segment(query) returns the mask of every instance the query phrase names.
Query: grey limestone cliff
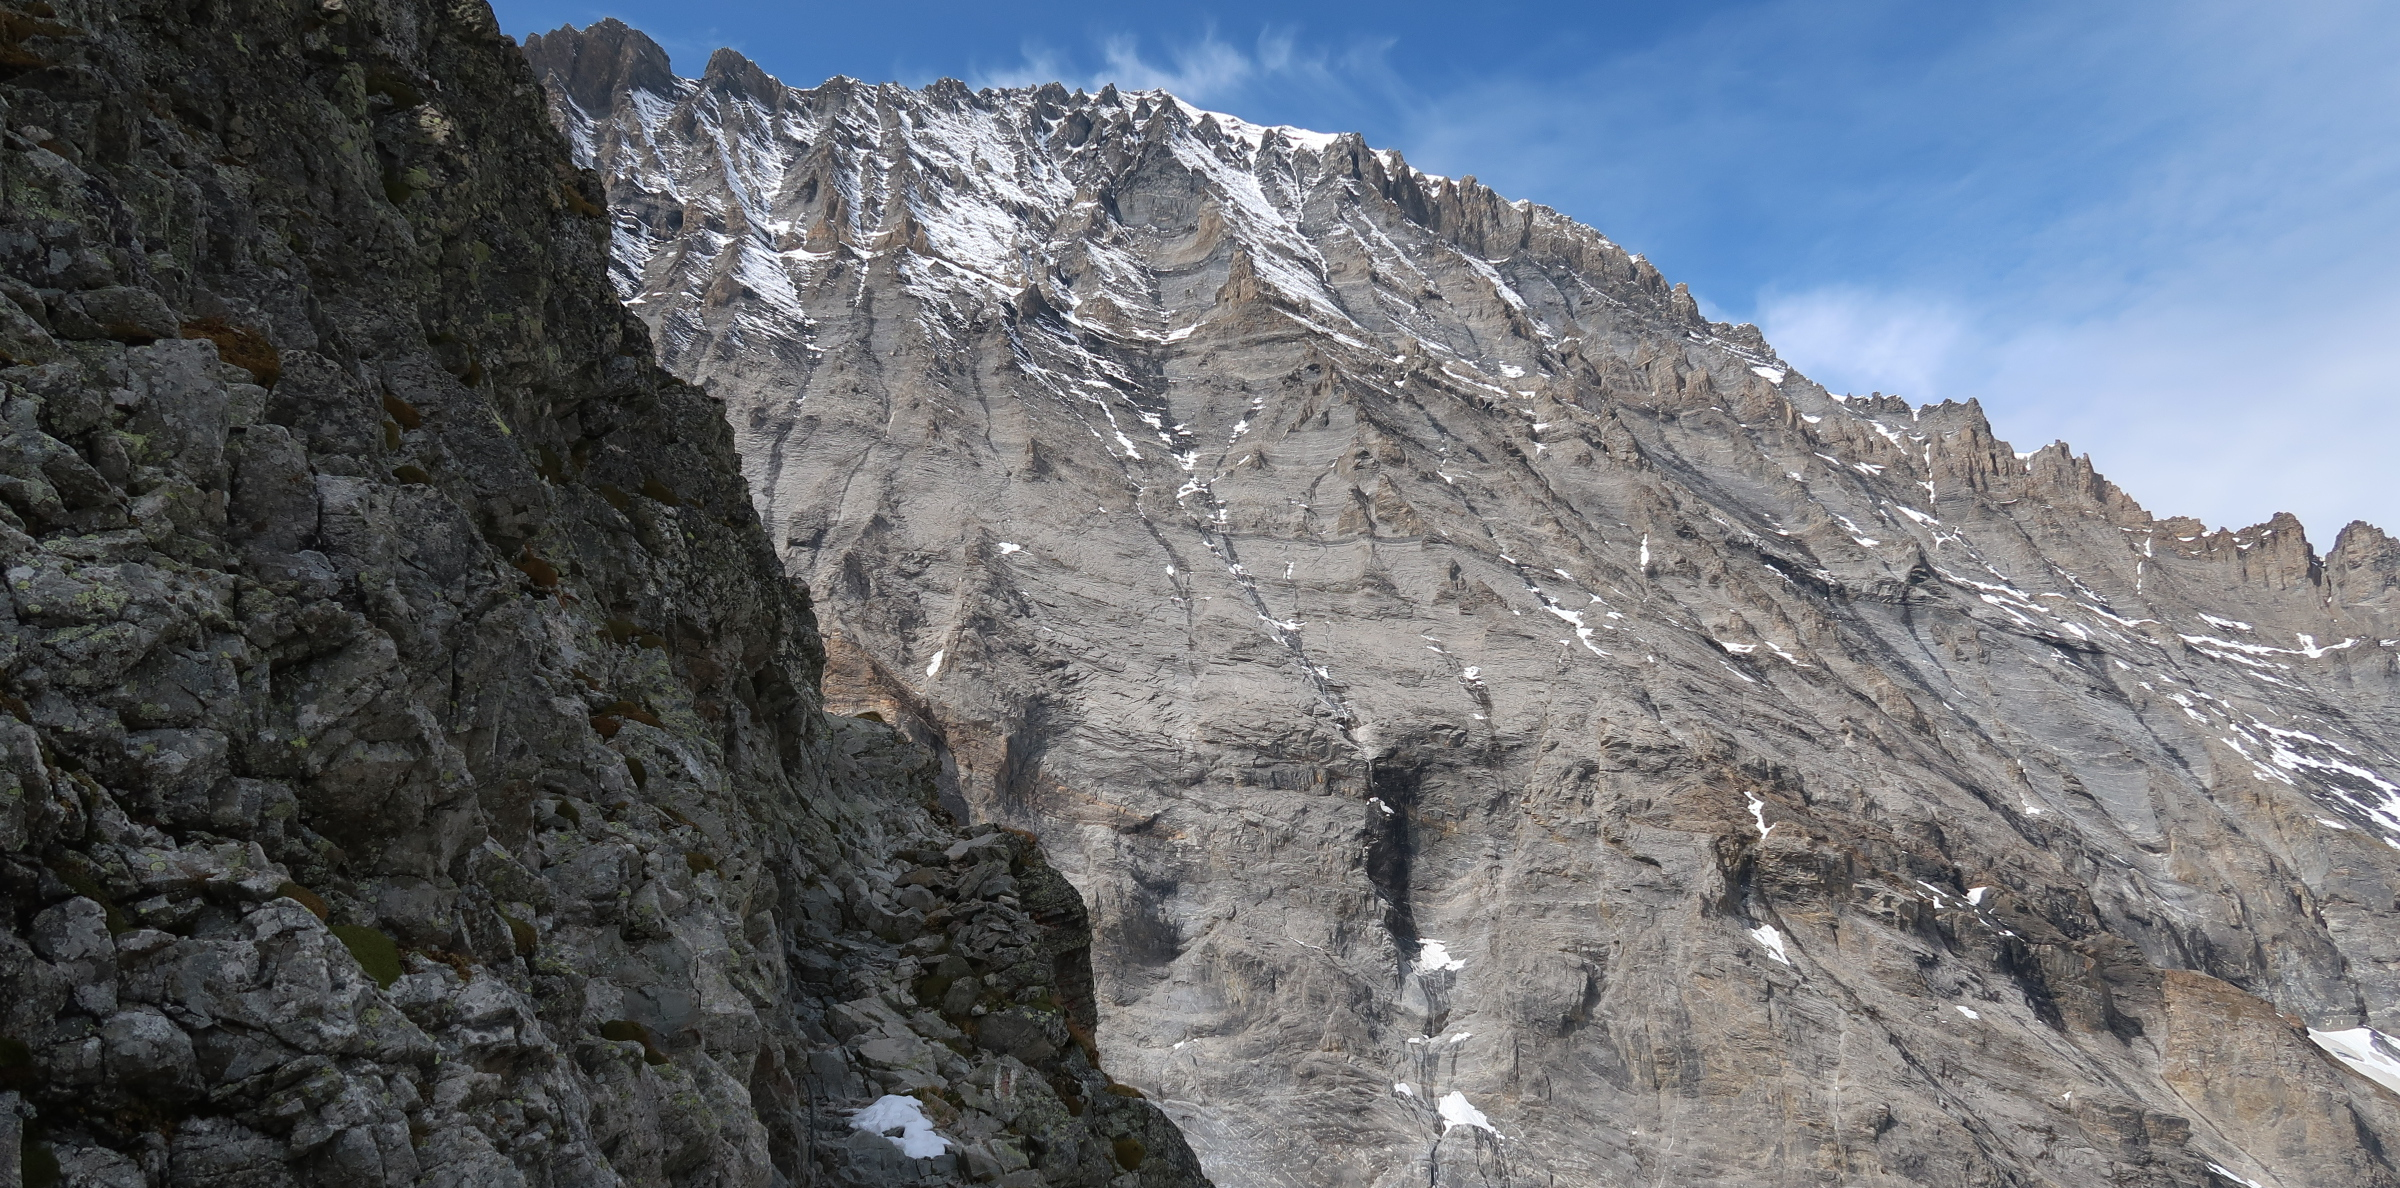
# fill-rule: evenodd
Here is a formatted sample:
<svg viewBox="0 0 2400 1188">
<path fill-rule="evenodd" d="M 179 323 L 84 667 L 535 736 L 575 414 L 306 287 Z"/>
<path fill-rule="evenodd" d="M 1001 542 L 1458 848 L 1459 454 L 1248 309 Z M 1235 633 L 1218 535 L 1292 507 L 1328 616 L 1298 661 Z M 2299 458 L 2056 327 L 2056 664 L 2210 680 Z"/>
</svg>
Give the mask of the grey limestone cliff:
<svg viewBox="0 0 2400 1188">
<path fill-rule="evenodd" d="M 66 1 L 0 6 L 0 818 L 0 1185 L 391 1185 L 1202 1184 L 1189 1152 L 1156 1107 L 1094 1066 L 1088 924 L 1080 900 L 1026 838 L 989 825 L 962 832 L 936 804 L 937 760 L 884 724 L 822 713 L 816 623 L 759 529 L 719 403 L 656 367 L 646 332 L 609 291 L 600 185 L 571 164 L 523 59 L 479 0 Z"/>
<path fill-rule="evenodd" d="M 1094 907 L 1102 1058 L 1173 1114 L 1220 1185 L 2388 1185 L 2400 1183 L 2400 1063 L 2380 1035 L 2400 1026 L 2400 738 L 2395 545 L 2362 523 L 2321 553 L 2288 516 L 2234 533 L 2150 515 L 2062 445 L 2015 453 L 1972 406 L 1831 393 L 1782 362 L 1753 327 L 1711 323 L 1646 261 L 1553 211 L 1420 170 L 1351 136 L 1259 127 L 1151 92 L 783 84 L 728 50 L 687 80 L 638 32 L 613 23 L 528 40 L 561 129 L 606 180 L 614 278 L 672 370 L 722 397 L 763 520 L 827 626 L 829 705 L 878 711 L 941 753 L 943 786 L 980 818 L 1030 829 Z"/>
</svg>

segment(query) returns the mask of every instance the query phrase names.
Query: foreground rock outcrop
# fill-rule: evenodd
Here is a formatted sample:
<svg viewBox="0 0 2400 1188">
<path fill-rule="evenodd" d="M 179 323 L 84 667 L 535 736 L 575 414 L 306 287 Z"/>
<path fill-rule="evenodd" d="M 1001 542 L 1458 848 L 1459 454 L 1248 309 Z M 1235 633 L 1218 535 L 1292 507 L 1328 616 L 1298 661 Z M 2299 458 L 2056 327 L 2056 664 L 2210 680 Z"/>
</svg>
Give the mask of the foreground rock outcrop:
<svg viewBox="0 0 2400 1188">
<path fill-rule="evenodd" d="M 1079 899 L 1024 837 L 988 826 L 961 832 L 936 805 L 936 759 L 881 723 L 823 714 L 816 624 L 758 527 L 719 403 L 656 368 L 645 329 L 609 293 L 600 186 L 570 163 L 521 56 L 476 0 L 201 0 L 195 3 L 32 3 L 0 16 L 0 850 L 0 1183 L 117 1185 L 1202 1184 L 1172 1125 L 1093 1063 L 1089 928 Z"/>
<path fill-rule="evenodd" d="M 1219 1184 L 2378 1185 L 2400 1184 L 2400 1067 L 2373 1029 L 2400 1029 L 2400 715 L 2394 545 L 2362 523 L 2320 553 L 2289 517 L 2233 533 L 2151 516 L 2062 446 L 2017 455 L 1973 407 L 1829 393 L 1783 363 L 1753 328 L 1711 323 L 1648 263 L 1552 211 L 1419 170 L 1355 137 L 1256 127 L 1148 92 L 781 84 L 728 50 L 687 80 L 639 33 L 606 23 L 528 42 L 561 128 L 607 180 L 614 277 L 673 370 L 723 396 L 764 520 L 828 624 L 831 704 L 876 710 L 942 751 L 947 788 L 981 816 L 1033 830 L 1094 906 L 1103 1057 L 1175 1115 Z"/>
</svg>

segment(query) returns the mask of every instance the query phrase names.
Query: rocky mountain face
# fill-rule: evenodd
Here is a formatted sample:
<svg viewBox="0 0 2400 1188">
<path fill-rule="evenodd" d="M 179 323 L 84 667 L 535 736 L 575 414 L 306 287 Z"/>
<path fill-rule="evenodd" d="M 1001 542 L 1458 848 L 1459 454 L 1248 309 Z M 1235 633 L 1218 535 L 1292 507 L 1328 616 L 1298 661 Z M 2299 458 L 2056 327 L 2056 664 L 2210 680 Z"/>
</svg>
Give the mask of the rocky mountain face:
<svg viewBox="0 0 2400 1188">
<path fill-rule="evenodd" d="M 1030 829 L 1094 907 L 1103 1062 L 1166 1105 L 1219 1185 L 2388 1185 L 2400 1183 L 2400 1061 L 2376 1029 L 2400 1029 L 2398 545 L 2361 523 L 2321 554 L 2290 517 L 2232 533 L 2150 515 L 2062 445 L 2016 454 L 1973 406 L 1830 393 L 1784 364 L 1753 327 L 1711 323 L 1647 262 L 1553 211 L 1420 171 L 1357 138 L 1253 126 L 1153 92 L 782 84 L 729 50 L 688 80 L 642 35 L 608 22 L 526 43 L 576 157 L 606 176 L 613 278 L 673 371 L 722 397 L 760 515 L 826 624 L 829 706 L 877 712 L 941 751 L 943 785 L 979 818 Z"/>
<path fill-rule="evenodd" d="M 1025 837 L 988 825 L 962 831 L 936 806 L 937 759 L 884 724 L 823 714 L 816 621 L 758 528 L 720 404 L 657 368 L 646 332 L 609 291 L 602 191 L 548 124 L 536 79 L 480 0 L 60 0 L 0 8 L 0 838 L 0 1184 L 137 1186 L 1203 1184 L 1186 1146 L 1158 1109 L 1093 1064 L 1090 936 L 1082 902 Z"/>
</svg>

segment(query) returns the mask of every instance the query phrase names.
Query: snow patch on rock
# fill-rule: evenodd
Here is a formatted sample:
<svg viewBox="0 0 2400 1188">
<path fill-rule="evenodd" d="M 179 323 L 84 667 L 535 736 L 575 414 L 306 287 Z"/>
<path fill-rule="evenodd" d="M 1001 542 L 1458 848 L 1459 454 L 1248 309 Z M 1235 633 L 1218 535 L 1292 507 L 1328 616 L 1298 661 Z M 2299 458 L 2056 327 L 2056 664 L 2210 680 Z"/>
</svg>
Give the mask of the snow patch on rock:
<svg viewBox="0 0 2400 1188">
<path fill-rule="evenodd" d="M 1784 940 L 1779 931 L 1770 925 L 1761 925 L 1756 928 L 1748 931 L 1748 935 L 1765 948 L 1773 959 L 1788 966 L 1793 965 L 1787 954 Z"/>
<path fill-rule="evenodd" d="M 2348 1069 L 2396 1093 L 2400 1093 L 2400 1046 L 2374 1028 L 2359 1028 L 2330 1032 L 2308 1029 L 2309 1038 Z"/>
<path fill-rule="evenodd" d="M 910 1096 L 887 1094 L 851 1116 L 851 1124 L 854 1129 L 884 1136 L 906 1156 L 918 1159 L 939 1157 L 953 1144 L 937 1132 L 919 1100 Z"/>
<path fill-rule="evenodd" d="M 1438 1104 L 1438 1111 L 1444 1122 L 1444 1133 L 1461 1126 L 1473 1127 L 1494 1134 L 1498 1133 L 1481 1110 L 1470 1103 L 1463 1092 L 1454 1091 L 1441 1098 Z"/>
</svg>

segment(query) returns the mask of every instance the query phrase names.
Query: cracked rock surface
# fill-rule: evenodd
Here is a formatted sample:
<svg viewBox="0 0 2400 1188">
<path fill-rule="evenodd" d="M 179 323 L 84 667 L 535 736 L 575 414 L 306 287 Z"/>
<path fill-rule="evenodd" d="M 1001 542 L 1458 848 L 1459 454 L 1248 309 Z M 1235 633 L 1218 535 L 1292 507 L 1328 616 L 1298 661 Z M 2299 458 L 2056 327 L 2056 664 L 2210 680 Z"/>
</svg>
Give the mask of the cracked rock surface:
<svg viewBox="0 0 2400 1188">
<path fill-rule="evenodd" d="M 962 831 L 936 803 L 938 759 L 883 723 L 823 713 L 816 622 L 759 529 L 719 403 L 656 367 L 645 330 L 609 292 L 599 183 L 572 165 L 523 59 L 478 0 L 65 0 L 0 7 L 0 787 L 0 1183 L 144 1186 L 1204 1184 L 1174 1126 L 1136 1091 L 1098 1069 L 1085 908 L 1027 837 L 988 824 Z"/>
<path fill-rule="evenodd" d="M 827 625 L 829 705 L 877 712 L 941 753 L 943 787 L 982 818 L 1033 830 L 1093 907 L 1102 1057 L 1173 1114 L 1221 1185 L 2391 1185 L 2400 1182 L 2400 1059 L 2378 1036 L 2400 1027 L 2398 547 L 2362 523 L 2321 552 L 2290 517 L 2232 532 L 2149 514 L 2062 445 L 2016 454 L 1972 406 L 1831 393 L 1783 363 L 1754 328 L 1714 323 L 1644 260 L 1550 210 L 1416 169 L 1355 137 L 1258 127 L 1150 92 L 782 84 L 729 50 L 687 80 L 638 32 L 611 22 L 528 41 L 559 127 L 607 181 L 612 277 L 674 371 L 722 397 L 762 518 Z"/>
</svg>

